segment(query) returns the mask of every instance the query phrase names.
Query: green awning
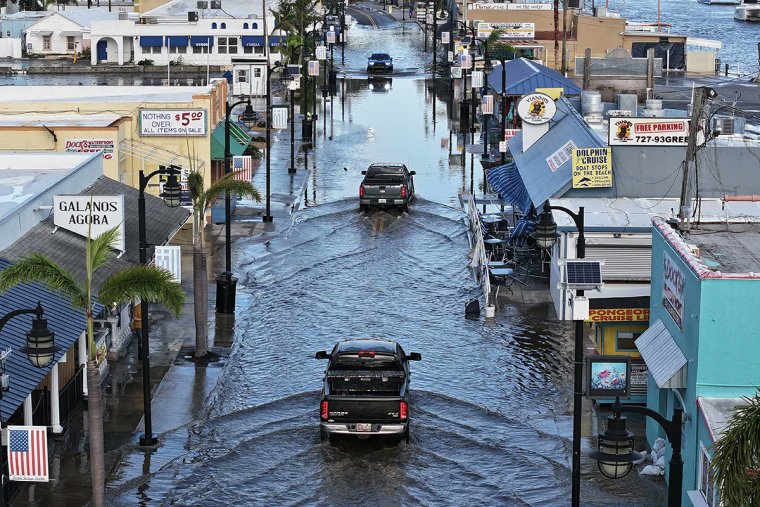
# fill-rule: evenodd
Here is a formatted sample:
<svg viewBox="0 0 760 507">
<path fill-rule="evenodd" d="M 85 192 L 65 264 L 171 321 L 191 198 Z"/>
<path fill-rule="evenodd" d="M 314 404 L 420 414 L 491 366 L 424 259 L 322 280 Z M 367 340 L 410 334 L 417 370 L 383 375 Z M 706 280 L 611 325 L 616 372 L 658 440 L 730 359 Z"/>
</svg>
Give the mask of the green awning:
<svg viewBox="0 0 760 507">
<path fill-rule="evenodd" d="M 234 122 L 230 122 L 230 152 L 232 156 L 242 155 L 252 139 L 243 129 Z M 212 133 L 211 138 L 211 152 L 212 160 L 224 160 L 225 121 L 219 123 Z"/>
</svg>

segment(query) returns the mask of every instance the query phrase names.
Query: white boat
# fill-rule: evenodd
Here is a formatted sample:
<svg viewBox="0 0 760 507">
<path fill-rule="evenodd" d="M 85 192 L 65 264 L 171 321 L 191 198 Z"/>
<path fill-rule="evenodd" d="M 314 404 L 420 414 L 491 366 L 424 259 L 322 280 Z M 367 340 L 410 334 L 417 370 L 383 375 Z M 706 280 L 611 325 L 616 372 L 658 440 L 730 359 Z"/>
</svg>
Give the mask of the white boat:
<svg viewBox="0 0 760 507">
<path fill-rule="evenodd" d="M 743 0 L 736 8 L 734 18 L 741 21 L 760 21 L 760 0 Z"/>
<path fill-rule="evenodd" d="M 713 5 L 738 5 L 740 4 L 740 0 L 696 0 L 699 2 L 704 4 Z"/>
</svg>

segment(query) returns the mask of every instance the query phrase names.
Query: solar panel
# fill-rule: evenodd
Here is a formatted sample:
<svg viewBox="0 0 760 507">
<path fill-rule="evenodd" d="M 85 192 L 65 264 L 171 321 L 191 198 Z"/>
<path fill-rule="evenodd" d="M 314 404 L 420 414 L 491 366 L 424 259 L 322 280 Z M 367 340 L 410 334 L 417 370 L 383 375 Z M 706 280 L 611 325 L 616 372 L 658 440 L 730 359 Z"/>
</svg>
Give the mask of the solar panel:
<svg viewBox="0 0 760 507">
<path fill-rule="evenodd" d="M 566 280 L 568 285 L 575 286 L 584 286 L 595 287 L 602 284 L 601 269 L 601 263 L 598 261 L 584 261 L 580 260 L 574 261 L 568 260 L 566 263 Z"/>
</svg>

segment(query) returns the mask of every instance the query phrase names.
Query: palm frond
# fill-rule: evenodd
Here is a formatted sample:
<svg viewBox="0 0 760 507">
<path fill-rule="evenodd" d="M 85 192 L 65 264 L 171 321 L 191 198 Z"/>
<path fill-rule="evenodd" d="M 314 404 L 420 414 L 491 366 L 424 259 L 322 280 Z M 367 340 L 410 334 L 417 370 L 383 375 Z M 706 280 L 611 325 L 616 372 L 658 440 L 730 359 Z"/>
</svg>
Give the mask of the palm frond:
<svg viewBox="0 0 760 507">
<path fill-rule="evenodd" d="M 87 302 L 86 291 L 66 270 L 42 254 L 32 253 L 0 272 L 0 292 L 6 292 L 15 286 L 22 283 L 39 282 L 46 286 L 51 290 L 60 292 L 70 299 L 73 306 L 79 308 L 87 308 Z"/>
<path fill-rule="evenodd" d="M 204 177 L 199 171 L 191 170 L 188 175 L 187 179 L 187 183 L 191 199 L 195 207 L 199 210 L 204 210 L 206 206 L 204 199 Z"/>
<path fill-rule="evenodd" d="M 221 195 L 229 193 L 251 198 L 257 201 L 261 201 L 261 196 L 258 190 L 249 182 L 235 179 L 235 176 L 241 171 L 235 171 L 226 175 L 222 178 L 218 180 L 205 191 L 204 200 L 205 207 L 203 211 L 206 212 L 208 207 L 212 205 L 215 200 Z"/>
<path fill-rule="evenodd" d="M 95 272 L 100 268 L 107 264 L 112 259 L 113 255 L 112 249 L 120 236 L 120 225 L 106 231 L 94 239 L 87 239 L 86 246 L 89 250 L 90 255 L 88 261 L 89 263 L 88 270 L 92 276 Z"/>
<path fill-rule="evenodd" d="M 753 398 L 743 398 L 747 404 L 736 408 L 719 440 L 713 446 L 714 452 L 710 465 L 715 475 L 715 480 L 720 496 L 721 504 L 728 505 L 760 505 L 760 390 Z"/>
<path fill-rule="evenodd" d="M 123 303 L 139 299 L 145 301 L 161 304 L 178 316 L 183 308 L 186 296 L 180 285 L 172 280 L 172 274 L 165 270 L 154 266 L 138 266 L 127 268 L 111 275 L 102 283 L 97 297 L 102 304 Z"/>
</svg>

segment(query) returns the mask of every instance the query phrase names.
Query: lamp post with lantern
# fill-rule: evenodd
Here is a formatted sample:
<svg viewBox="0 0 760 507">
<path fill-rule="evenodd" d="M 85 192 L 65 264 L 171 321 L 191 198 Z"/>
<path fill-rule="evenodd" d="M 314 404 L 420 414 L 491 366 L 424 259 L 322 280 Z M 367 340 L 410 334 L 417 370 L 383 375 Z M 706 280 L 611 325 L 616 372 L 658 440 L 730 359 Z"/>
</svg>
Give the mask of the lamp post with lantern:
<svg viewBox="0 0 760 507">
<path fill-rule="evenodd" d="M 167 180 L 163 186 L 163 191 L 160 195 L 163 199 L 165 204 L 170 207 L 180 206 L 182 190 L 178 177 L 182 171 L 179 166 L 169 165 L 171 166 L 159 166 L 158 170 L 154 171 L 146 176 L 143 170 L 139 171 L 138 223 L 139 235 L 139 259 L 141 265 L 147 265 L 147 253 L 145 191 L 149 181 L 155 176 L 167 176 Z M 142 330 L 142 371 L 144 414 L 145 421 L 144 432 L 139 441 L 141 446 L 152 446 L 157 443 L 157 439 L 152 433 L 150 370 L 149 337 L 149 303 L 145 300 L 141 300 L 141 313 L 144 323 Z"/>
<path fill-rule="evenodd" d="M 20 309 L 9 312 L 0 319 L 0 332 L 11 319 L 20 315 L 35 314 L 31 328 L 26 334 L 26 346 L 22 347 L 19 351 L 26 354 L 31 364 L 38 368 L 44 368 L 52 362 L 56 353 L 62 349 L 54 344 L 54 333 L 47 327 L 47 321 L 44 317 L 44 310 L 39 300 L 37 306 L 33 309 Z M 0 401 L 4 396 L 10 389 L 10 377 L 5 371 L 5 362 L 11 352 L 10 348 L 0 352 Z M 6 503 L 6 453 L 0 445 L 0 507 L 4 507 Z M 0 433 L 2 430 L 2 420 L 0 420 Z"/>
</svg>

